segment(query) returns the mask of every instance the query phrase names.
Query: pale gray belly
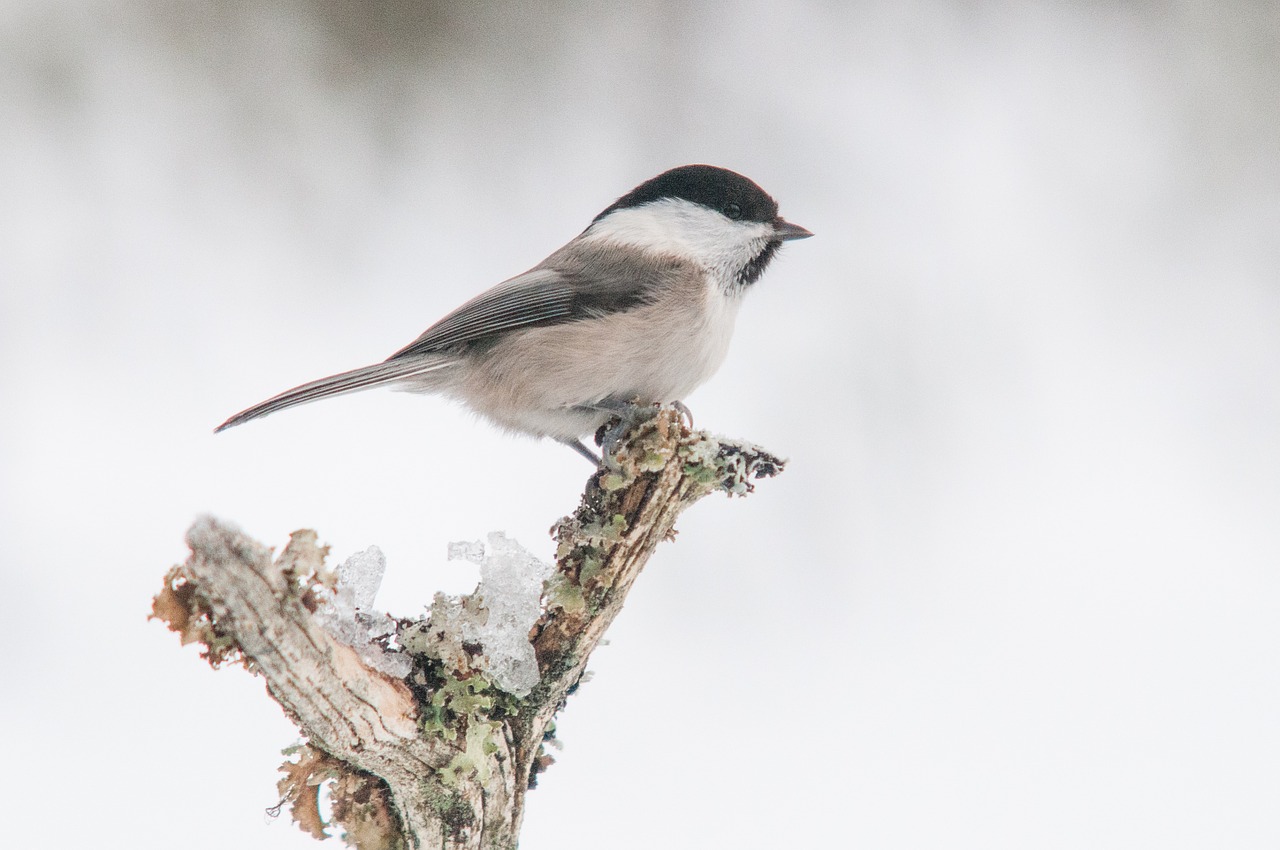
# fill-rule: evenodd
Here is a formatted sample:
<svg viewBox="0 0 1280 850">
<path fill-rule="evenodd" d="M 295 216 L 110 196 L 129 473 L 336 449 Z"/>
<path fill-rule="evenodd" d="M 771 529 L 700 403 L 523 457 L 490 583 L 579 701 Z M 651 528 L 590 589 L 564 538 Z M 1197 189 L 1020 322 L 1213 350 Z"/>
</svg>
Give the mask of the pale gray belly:
<svg viewBox="0 0 1280 850">
<path fill-rule="evenodd" d="M 475 359 L 465 358 L 446 392 L 509 431 L 572 439 L 592 432 L 610 418 L 608 413 L 583 408 L 609 399 L 659 403 L 679 400 L 715 373 L 727 353 L 737 309 L 737 300 L 716 295 L 690 309 L 679 311 L 675 320 L 663 317 L 672 313 L 645 307 L 600 318 L 515 332 Z"/>
</svg>

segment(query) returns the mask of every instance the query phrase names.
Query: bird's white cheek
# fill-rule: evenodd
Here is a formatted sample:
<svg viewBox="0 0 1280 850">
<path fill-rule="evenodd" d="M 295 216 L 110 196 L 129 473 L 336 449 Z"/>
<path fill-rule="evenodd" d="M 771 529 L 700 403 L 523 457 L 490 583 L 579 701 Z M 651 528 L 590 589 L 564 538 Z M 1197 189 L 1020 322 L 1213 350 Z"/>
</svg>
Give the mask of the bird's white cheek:
<svg viewBox="0 0 1280 850">
<path fill-rule="evenodd" d="M 714 210 L 680 199 L 666 199 L 638 207 L 617 210 L 591 226 L 582 236 L 583 240 L 613 242 L 665 254 L 676 254 L 730 280 L 753 255 L 761 241 L 771 230 L 770 225 L 754 222 L 733 222 Z"/>
</svg>

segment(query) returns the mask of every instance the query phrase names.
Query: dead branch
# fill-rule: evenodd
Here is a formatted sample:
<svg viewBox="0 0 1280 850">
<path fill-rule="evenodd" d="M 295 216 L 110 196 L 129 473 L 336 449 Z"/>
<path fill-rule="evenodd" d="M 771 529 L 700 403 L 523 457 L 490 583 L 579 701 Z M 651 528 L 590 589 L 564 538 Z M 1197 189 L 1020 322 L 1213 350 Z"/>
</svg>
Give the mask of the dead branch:
<svg viewBox="0 0 1280 850">
<path fill-rule="evenodd" d="M 236 661 L 265 678 L 269 692 L 297 724 L 306 741 L 282 767 L 281 794 L 301 827 L 319 838 L 328 836 L 316 795 L 321 784 L 330 783 L 331 814 L 348 845 L 365 850 L 426 847 L 512 850 L 517 845 L 526 792 L 550 761 L 543 744 L 554 734 L 553 718 L 580 679 L 591 654 L 624 603 L 627 592 L 659 542 L 670 538 L 679 513 L 714 490 L 740 495 L 751 491 L 751 480 L 778 474 L 784 462 L 759 448 L 684 429 L 677 412 L 665 409 L 624 436 L 615 451 L 616 468 L 602 470 L 590 479 L 579 508 L 552 528 L 558 545 L 556 569 L 542 585 L 541 615 L 528 634 L 536 656 L 538 681 L 527 694 L 517 695 L 498 687 L 484 647 L 461 638 L 455 622 L 488 616 L 482 592 L 454 601 L 438 595 L 429 617 L 395 622 L 371 647 L 350 646 L 325 625 L 337 582 L 313 531 L 296 531 L 279 558 L 229 525 L 206 517 L 188 531 L 191 558 L 171 570 L 152 610 L 187 642 L 200 642 L 211 665 Z M 370 651 L 400 666 L 370 663 Z"/>
</svg>

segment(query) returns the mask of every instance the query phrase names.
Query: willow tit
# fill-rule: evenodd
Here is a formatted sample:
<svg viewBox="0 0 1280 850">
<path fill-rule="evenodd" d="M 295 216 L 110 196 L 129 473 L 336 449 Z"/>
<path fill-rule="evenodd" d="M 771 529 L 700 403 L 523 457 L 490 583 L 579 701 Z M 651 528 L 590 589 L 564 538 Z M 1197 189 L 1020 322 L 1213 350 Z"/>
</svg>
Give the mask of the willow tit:
<svg viewBox="0 0 1280 850">
<path fill-rule="evenodd" d="M 383 385 L 453 397 L 507 431 L 556 439 L 596 463 L 596 455 L 580 441 L 621 412 L 639 405 L 678 401 L 713 375 L 725 357 L 742 295 L 759 278 L 784 241 L 811 237 L 810 231 L 781 219 L 776 202 L 754 182 L 729 170 L 706 165 L 690 165 L 669 170 L 635 188 L 600 213 L 585 231 L 533 268 L 477 296 L 430 327 L 418 339 L 383 362 L 305 383 L 234 415 L 215 430 L 219 431 L 298 404 Z"/>
</svg>

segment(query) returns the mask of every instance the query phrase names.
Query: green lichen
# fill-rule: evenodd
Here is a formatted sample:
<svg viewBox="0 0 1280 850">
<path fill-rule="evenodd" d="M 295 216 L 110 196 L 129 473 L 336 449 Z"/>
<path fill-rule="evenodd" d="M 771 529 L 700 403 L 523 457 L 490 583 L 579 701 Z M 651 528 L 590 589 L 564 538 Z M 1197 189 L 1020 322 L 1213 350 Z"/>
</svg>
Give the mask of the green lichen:
<svg viewBox="0 0 1280 850">
<path fill-rule="evenodd" d="M 495 705 L 495 693 L 490 683 L 484 676 L 477 674 L 464 678 L 457 678 L 437 670 L 436 675 L 441 679 L 423 704 L 420 725 L 424 733 L 438 736 L 450 742 L 457 740 L 458 729 L 466 721 L 480 721 L 488 717 Z"/>
<path fill-rule="evenodd" d="M 579 571 L 579 584 L 584 586 L 597 576 L 604 564 L 604 560 L 598 550 L 593 549 L 588 551 L 582 556 Z"/>
<path fill-rule="evenodd" d="M 461 781 L 475 777 L 483 784 L 488 782 L 491 774 L 489 757 L 498 751 L 498 742 L 502 733 L 502 724 L 495 721 L 488 721 L 472 718 L 468 723 L 464 750 L 454 755 L 449 764 L 439 771 L 441 782 L 448 787 L 456 788 Z"/>
<path fill-rule="evenodd" d="M 687 463 L 684 467 L 683 471 L 686 477 L 698 484 L 709 487 L 715 484 L 720 477 L 720 471 L 712 467 L 697 461 L 697 463 Z"/>
<path fill-rule="evenodd" d="M 600 488 L 606 492 L 614 492 L 622 489 L 631 483 L 632 478 L 619 472 L 608 472 L 600 478 L 599 483 Z"/>
<path fill-rule="evenodd" d="M 421 711 L 419 725 L 424 735 L 431 735 L 457 745 L 461 734 L 461 747 L 439 773 L 440 781 L 450 788 L 456 788 L 460 783 L 473 777 L 483 783 L 488 781 L 490 774 L 490 756 L 498 750 L 503 734 L 503 720 L 519 716 L 524 704 L 522 700 L 495 687 L 485 676 L 478 674 L 462 677 L 453 676 L 437 666 L 420 669 L 421 678 L 432 681 L 420 701 Z"/>
<path fill-rule="evenodd" d="M 544 597 L 548 610 L 561 610 L 570 614 L 579 614 L 586 610 L 586 603 L 581 586 L 572 582 L 564 573 L 557 572 L 548 579 L 544 586 Z"/>
<path fill-rule="evenodd" d="M 579 547 L 593 546 L 598 547 L 614 543 L 621 539 L 627 530 L 628 524 L 625 516 L 620 513 L 615 513 L 607 518 L 602 518 L 582 524 L 571 530 L 572 540 Z"/>
<path fill-rule="evenodd" d="M 656 451 L 648 449 L 641 458 L 636 461 L 635 465 L 638 470 L 642 472 L 657 472 L 663 469 L 669 459 L 670 452 Z"/>
</svg>

